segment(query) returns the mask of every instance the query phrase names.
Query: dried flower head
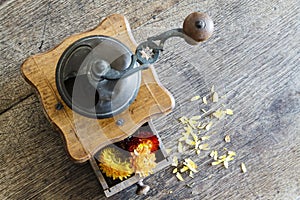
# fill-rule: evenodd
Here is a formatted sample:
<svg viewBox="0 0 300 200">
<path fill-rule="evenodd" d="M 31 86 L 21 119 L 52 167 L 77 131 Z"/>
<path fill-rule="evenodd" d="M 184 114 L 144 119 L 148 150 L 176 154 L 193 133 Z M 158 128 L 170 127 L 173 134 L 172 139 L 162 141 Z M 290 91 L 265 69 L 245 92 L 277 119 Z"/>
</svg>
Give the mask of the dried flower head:
<svg viewBox="0 0 300 200">
<path fill-rule="evenodd" d="M 122 181 L 124 179 L 128 178 L 133 172 L 132 168 L 130 167 L 130 163 L 128 159 L 124 159 L 121 154 L 117 149 L 111 147 L 107 147 L 109 148 L 105 148 L 100 154 L 100 157 L 99 162 L 100 160 L 99 166 L 101 170 L 105 173 L 107 177 L 112 177 L 113 179 L 114 180 L 118 178 Z"/>
<path fill-rule="evenodd" d="M 132 137 L 127 143 L 127 146 L 129 146 L 125 149 L 131 152 L 133 152 L 140 144 L 144 144 L 148 146 L 150 148 L 151 152 L 157 151 L 159 148 L 159 141 L 156 135 L 153 135 L 153 133 L 144 131 L 140 132 L 139 132 L 136 137 Z"/>
<path fill-rule="evenodd" d="M 154 153 L 151 153 L 151 147 L 146 143 L 140 143 L 136 149 L 131 153 L 132 157 L 130 159 L 131 165 L 135 173 L 140 175 L 141 177 L 145 177 L 149 175 L 153 170 L 156 166 L 156 161 L 155 163 L 156 157 Z"/>
</svg>

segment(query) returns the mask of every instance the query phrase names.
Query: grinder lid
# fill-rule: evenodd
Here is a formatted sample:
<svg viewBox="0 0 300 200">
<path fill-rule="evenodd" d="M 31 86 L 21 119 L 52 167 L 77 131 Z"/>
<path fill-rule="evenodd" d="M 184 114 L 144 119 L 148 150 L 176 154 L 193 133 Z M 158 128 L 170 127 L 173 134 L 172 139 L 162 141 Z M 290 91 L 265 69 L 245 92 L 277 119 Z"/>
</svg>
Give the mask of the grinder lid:
<svg viewBox="0 0 300 200">
<path fill-rule="evenodd" d="M 116 80 L 108 80 L 101 78 L 108 71 L 117 73 L 125 70 L 130 67 L 132 60 L 132 53 L 126 46 L 117 40 L 106 36 L 90 36 L 79 40 L 68 47 L 62 55 L 57 65 L 56 72 L 56 82 L 57 88 L 64 102 L 73 110 L 78 113 L 88 117 L 99 118 L 106 118 L 111 117 L 125 110 L 134 100 L 138 92 L 141 80 L 141 72 L 137 72 L 127 77 Z M 135 63 L 133 67 L 137 67 L 138 63 Z"/>
</svg>

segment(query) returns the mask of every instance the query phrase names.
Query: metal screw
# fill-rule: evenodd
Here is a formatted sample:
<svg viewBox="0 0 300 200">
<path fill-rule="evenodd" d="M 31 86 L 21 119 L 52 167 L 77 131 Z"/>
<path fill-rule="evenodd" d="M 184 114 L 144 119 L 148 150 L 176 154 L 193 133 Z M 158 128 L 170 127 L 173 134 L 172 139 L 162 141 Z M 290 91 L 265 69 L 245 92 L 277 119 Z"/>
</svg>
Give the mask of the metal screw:
<svg viewBox="0 0 300 200">
<path fill-rule="evenodd" d="M 55 106 L 56 111 L 57 110 L 61 110 L 63 107 L 62 103 L 60 102 L 58 102 Z"/>
<path fill-rule="evenodd" d="M 116 122 L 116 125 L 121 126 L 123 126 L 125 121 L 123 120 L 125 119 L 120 118 L 122 119 L 118 119 Z"/>
</svg>

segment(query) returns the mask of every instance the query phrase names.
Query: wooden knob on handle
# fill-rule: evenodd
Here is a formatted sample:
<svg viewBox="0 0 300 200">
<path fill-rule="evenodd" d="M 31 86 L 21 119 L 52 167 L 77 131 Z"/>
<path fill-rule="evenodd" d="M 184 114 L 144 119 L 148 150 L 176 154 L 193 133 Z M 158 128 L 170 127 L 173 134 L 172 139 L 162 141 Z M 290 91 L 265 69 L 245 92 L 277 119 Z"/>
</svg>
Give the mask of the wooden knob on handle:
<svg viewBox="0 0 300 200">
<path fill-rule="evenodd" d="M 183 30 L 184 34 L 188 37 L 185 38 L 188 43 L 193 44 L 207 40 L 212 34 L 214 29 L 214 25 L 212 19 L 205 13 L 198 12 L 194 12 L 187 16 L 184 21 L 183 26 Z"/>
</svg>

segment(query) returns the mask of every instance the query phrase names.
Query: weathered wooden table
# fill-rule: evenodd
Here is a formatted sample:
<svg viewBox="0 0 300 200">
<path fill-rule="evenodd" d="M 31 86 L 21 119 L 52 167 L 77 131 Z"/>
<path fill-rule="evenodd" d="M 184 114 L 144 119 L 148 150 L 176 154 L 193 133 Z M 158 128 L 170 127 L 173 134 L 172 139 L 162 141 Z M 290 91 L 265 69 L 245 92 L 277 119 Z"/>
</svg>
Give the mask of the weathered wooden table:
<svg viewBox="0 0 300 200">
<path fill-rule="evenodd" d="M 93 28 L 107 15 L 118 13 L 125 15 L 130 22 L 136 41 L 140 42 L 153 35 L 175 27 L 181 27 L 184 17 L 194 11 L 207 12 L 215 21 L 215 33 L 207 42 L 195 47 L 188 46 L 183 40 L 173 39 L 169 41 L 159 61 L 155 66 L 159 77 L 164 86 L 170 90 L 176 101 L 176 108 L 170 115 L 153 121 L 166 147 L 172 150 L 169 155 L 183 158 L 190 157 L 197 162 L 199 171 L 194 179 L 188 178 L 183 182 L 178 181 L 172 172 L 173 166 L 147 178 L 145 182 L 151 186 L 151 191 L 145 196 L 136 197 L 134 185 L 111 198 L 114 199 L 300 199 L 300 47 L 300 4 L 298 0 L 276 1 L 266 0 L 256 1 L 176 1 L 172 0 L 158 1 L 139 1 L 135 3 L 124 1 L 32 1 L 0 0 L 0 28 L 1 32 L 0 47 L 0 79 L 1 83 L 0 104 L 0 164 L 0 199 L 106 199 L 89 164 L 79 165 L 72 163 L 65 152 L 63 141 L 44 116 L 41 105 L 32 87 L 25 82 L 20 73 L 20 65 L 28 56 L 51 49 L 60 43 L 67 36 Z M 216 122 L 213 127 L 216 133 L 209 139 L 210 148 L 218 150 L 225 147 L 237 153 L 236 159 L 230 165 L 228 169 L 220 166 L 211 166 L 211 159 L 208 152 L 202 152 L 198 155 L 187 153 L 181 154 L 177 153 L 177 145 L 183 128 L 177 119 L 182 116 L 199 115 L 201 106 L 198 102 L 191 102 L 190 98 L 196 95 L 206 96 L 213 84 L 220 95 L 227 95 L 219 101 L 234 110 L 234 115 Z M 248 173 L 240 173 L 240 162 L 246 163 Z M 223 137 L 229 133 L 232 142 L 226 144 Z M 191 188 L 186 186 L 195 183 Z"/>
</svg>

